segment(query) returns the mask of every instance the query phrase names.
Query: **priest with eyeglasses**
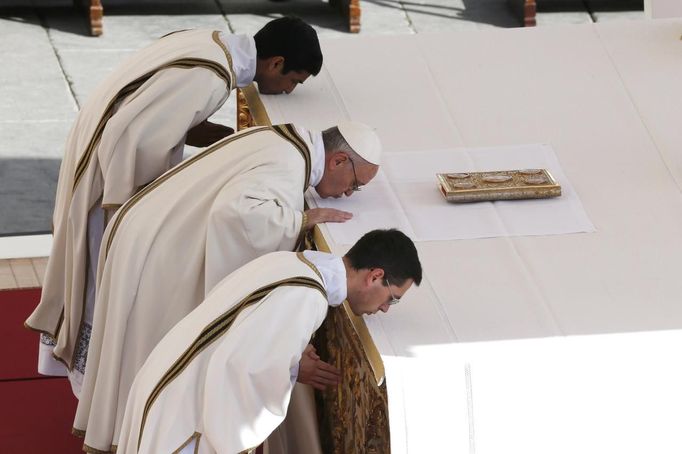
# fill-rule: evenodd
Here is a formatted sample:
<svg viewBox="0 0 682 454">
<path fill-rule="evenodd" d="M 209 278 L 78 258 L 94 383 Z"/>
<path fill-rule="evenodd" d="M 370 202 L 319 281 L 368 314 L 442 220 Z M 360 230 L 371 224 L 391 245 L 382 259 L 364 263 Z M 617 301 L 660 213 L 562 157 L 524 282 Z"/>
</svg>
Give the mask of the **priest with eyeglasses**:
<svg viewBox="0 0 682 454">
<path fill-rule="evenodd" d="M 421 284 L 422 270 L 414 243 L 399 230 L 375 230 L 366 234 L 342 257 L 315 251 L 271 253 L 258 258 L 235 271 L 220 282 L 200 305 L 173 328 L 155 348 L 136 377 L 128 399 L 117 450 L 117 454 L 192 453 L 236 453 L 249 452 L 261 443 L 285 418 L 292 389 L 298 373 L 298 362 L 310 337 L 323 321 L 329 306 L 334 307 L 346 300 L 355 315 L 387 312 L 412 286 Z"/>
</svg>

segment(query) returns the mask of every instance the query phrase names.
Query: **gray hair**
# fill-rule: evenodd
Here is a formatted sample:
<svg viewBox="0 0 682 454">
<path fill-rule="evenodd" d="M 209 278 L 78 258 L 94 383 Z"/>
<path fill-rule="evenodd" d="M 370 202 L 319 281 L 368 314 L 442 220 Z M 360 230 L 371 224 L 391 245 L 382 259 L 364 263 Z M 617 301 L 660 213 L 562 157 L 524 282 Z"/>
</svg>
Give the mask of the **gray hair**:
<svg viewBox="0 0 682 454">
<path fill-rule="evenodd" d="M 334 126 L 322 131 L 322 137 L 324 145 L 325 153 L 335 152 L 339 151 L 347 153 L 352 160 L 358 165 L 369 165 L 370 163 L 352 149 L 340 132 L 337 126 Z"/>
</svg>

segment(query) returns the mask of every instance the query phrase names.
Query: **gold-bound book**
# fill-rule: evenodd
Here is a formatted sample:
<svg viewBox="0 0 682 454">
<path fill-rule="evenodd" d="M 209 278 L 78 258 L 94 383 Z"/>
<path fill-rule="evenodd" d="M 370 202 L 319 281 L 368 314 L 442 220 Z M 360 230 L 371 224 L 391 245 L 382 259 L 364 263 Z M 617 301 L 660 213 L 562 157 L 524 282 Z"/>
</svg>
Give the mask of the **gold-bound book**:
<svg viewBox="0 0 682 454">
<path fill-rule="evenodd" d="M 440 189 L 447 201 L 459 203 L 498 200 L 529 199 L 557 197 L 561 195 L 561 187 L 546 169 L 524 169 L 516 170 L 459 173 L 441 173 L 437 174 Z"/>
</svg>

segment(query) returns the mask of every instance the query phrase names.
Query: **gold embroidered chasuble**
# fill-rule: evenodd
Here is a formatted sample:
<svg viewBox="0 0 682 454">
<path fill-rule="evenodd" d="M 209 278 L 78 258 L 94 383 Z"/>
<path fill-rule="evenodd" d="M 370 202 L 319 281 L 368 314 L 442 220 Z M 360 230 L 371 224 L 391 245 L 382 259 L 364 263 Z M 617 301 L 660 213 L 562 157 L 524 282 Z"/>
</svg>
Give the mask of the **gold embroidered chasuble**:
<svg viewBox="0 0 682 454">
<path fill-rule="evenodd" d="M 240 266 L 268 252 L 296 249 L 302 237 L 303 227 L 304 192 L 310 179 L 311 163 L 309 140 L 299 136 L 292 125 L 250 128 L 224 139 L 167 172 L 142 190 L 121 207 L 109 224 L 103 238 L 99 264 L 98 291 L 85 375 L 74 426 L 76 433 L 85 432 L 85 445 L 105 452 L 117 439 L 128 393 L 135 375 L 153 348 L 170 329 L 197 306 L 215 284 Z"/>
<path fill-rule="evenodd" d="M 47 267 L 40 305 L 26 321 L 26 326 L 56 338 L 54 356 L 71 369 L 74 365 L 74 353 L 81 329 L 84 315 L 87 271 L 89 264 L 88 236 L 101 237 L 102 232 L 88 232 L 88 216 L 101 206 L 117 208 L 142 187 L 164 172 L 181 158 L 186 131 L 210 116 L 224 103 L 234 85 L 235 76 L 231 67 L 231 58 L 215 31 L 193 30 L 170 34 L 135 54 L 122 64 L 91 94 L 79 113 L 67 140 L 65 154 L 60 170 L 53 221 L 54 240 Z"/>
</svg>

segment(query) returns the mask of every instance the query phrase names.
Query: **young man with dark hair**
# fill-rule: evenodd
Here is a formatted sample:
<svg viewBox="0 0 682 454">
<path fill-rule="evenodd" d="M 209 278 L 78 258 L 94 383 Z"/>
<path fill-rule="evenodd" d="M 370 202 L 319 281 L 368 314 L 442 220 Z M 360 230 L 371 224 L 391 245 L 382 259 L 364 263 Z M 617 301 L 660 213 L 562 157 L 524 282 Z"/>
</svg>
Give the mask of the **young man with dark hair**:
<svg viewBox="0 0 682 454">
<path fill-rule="evenodd" d="M 199 306 L 181 321 L 161 340 L 137 375 L 129 396 L 116 453 L 209 452 L 237 453 L 251 449 L 263 442 L 285 417 L 293 385 L 299 372 L 298 365 L 309 339 L 325 318 L 329 306 L 337 306 L 347 299 L 352 310 L 357 315 L 388 311 L 389 306 L 397 304 L 411 286 L 421 281 L 422 271 L 416 249 L 409 238 L 397 230 L 378 230 L 363 236 L 353 249 L 353 259 L 315 251 L 270 253 L 254 260 L 227 276 Z M 372 264 L 357 268 L 351 263 Z"/>
<path fill-rule="evenodd" d="M 132 196 L 182 159 L 184 145 L 206 146 L 234 132 L 232 128 L 211 123 L 206 120 L 223 105 L 233 88 L 246 86 L 255 80 L 266 93 L 289 93 L 310 75 L 319 72 L 322 56 L 315 31 L 300 19 L 282 18 L 269 22 L 259 34 L 258 45 L 252 37 L 209 30 L 186 30 L 169 34 L 130 57 L 94 90 L 79 112 L 68 139 L 60 171 L 53 221 L 54 238 L 40 304 L 26 322 L 26 326 L 42 333 L 38 371 L 48 375 L 65 375 L 68 369 L 75 395 L 79 394 L 83 375 L 82 364 L 87 350 L 79 347 L 86 344 L 91 328 L 100 242 L 109 219 Z"/>
<path fill-rule="evenodd" d="M 258 58 L 255 81 L 259 84 L 259 92 L 269 94 L 290 93 L 297 85 L 302 83 L 311 75 L 317 75 L 321 68 L 323 59 L 316 32 L 302 20 L 294 17 L 284 17 L 267 23 L 254 37 Z"/>
<path fill-rule="evenodd" d="M 422 275 L 421 266 L 417 258 L 417 253 L 413 242 L 404 234 L 397 229 L 389 230 L 375 230 L 366 234 L 346 253 L 345 257 L 353 269 L 366 269 L 381 268 L 384 272 L 384 278 L 397 285 L 401 285 L 408 279 L 412 279 L 417 286 L 421 283 Z"/>
</svg>

